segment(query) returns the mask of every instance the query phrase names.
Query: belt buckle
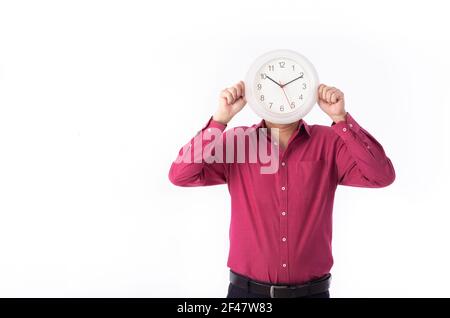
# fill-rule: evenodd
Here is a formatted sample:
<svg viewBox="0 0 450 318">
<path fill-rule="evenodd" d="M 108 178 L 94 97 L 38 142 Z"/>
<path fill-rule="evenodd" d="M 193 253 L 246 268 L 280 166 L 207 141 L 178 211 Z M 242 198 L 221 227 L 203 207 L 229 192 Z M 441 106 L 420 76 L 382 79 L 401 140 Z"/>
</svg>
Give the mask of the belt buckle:
<svg viewBox="0 0 450 318">
<path fill-rule="evenodd" d="M 275 289 L 288 289 L 289 287 L 290 286 L 285 286 L 271 285 L 270 288 L 270 297 L 272 298 L 276 298 L 275 293 Z"/>
</svg>

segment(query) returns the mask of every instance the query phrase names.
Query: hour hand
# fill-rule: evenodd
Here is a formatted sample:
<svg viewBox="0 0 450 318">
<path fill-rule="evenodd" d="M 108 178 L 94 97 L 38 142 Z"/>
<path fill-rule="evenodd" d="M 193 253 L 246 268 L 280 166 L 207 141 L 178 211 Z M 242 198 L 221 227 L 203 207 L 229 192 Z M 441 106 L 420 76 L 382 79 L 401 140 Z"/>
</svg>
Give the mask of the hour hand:
<svg viewBox="0 0 450 318">
<path fill-rule="evenodd" d="M 267 78 L 276 84 L 280 87 L 282 87 L 282 85 L 277 82 L 270 77 L 266 75 Z"/>
<path fill-rule="evenodd" d="M 303 78 L 303 75 L 300 76 L 284 84 L 283 86 L 285 86 L 301 78 Z"/>
</svg>

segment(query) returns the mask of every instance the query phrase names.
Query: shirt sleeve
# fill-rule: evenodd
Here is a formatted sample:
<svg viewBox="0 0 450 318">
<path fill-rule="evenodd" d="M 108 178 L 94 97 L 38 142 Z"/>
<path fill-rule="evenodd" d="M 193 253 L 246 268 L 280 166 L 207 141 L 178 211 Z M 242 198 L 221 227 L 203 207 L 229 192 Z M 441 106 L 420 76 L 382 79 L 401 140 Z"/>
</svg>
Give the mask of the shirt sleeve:
<svg viewBox="0 0 450 318">
<path fill-rule="evenodd" d="M 185 145 L 180 150 L 177 159 L 172 163 L 168 175 L 169 179 L 174 185 L 186 187 L 215 185 L 227 183 L 227 168 L 222 155 L 222 160 L 216 160 L 216 149 L 224 149 L 223 145 L 225 145 L 223 132 L 227 126 L 214 120 L 211 117 L 204 127 Z"/>
<path fill-rule="evenodd" d="M 351 115 L 347 112 L 345 120 L 338 123 L 332 122 L 331 127 L 339 137 L 335 157 L 337 169 L 338 184 L 343 185 L 359 187 L 378 188 L 387 186 L 394 182 L 395 178 L 395 171 L 392 162 L 386 155 L 382 146 L 375 138 L 359 125 Z"/>
</svg>

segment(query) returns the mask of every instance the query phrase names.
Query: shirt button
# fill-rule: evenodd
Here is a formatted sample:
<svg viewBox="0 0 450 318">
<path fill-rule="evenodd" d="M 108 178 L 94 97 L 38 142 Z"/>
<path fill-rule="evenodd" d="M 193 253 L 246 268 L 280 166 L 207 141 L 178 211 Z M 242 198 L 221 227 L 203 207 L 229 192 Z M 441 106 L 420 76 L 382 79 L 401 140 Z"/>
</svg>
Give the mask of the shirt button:
<svg viewBox="0 0 450 318">
<path fill-rule="evenodd" d="M 287 238 L 285 237 L 283 237 L 282 240 L 284 242 L 286 242 Z"/>
<path fill-rule="evenodd" d="M 288 266 L 286 265 L 288 264 L 284 263 L 283 262 L 282 267 L 286 268 Z"/>
<path fill-rule="evenodd" d="M 284 191 L 286 188 L 283 186 L 281 189 Z"/>
<path fill-rule="evenodd" d="M 348 129 L 344 127 L 342 130 L 344 131 L 342 132 L 346 132 L 347 130 Z"/>
<path fill-rule="evenodd" d="M 285 166 L 285 162 L 280 163 L 283 165 L 281 166 Z"/>
<path fill-rule="evenodd" d="M 280 213 L 283 215 L 281 216 L 286 216 L 286 212 L 284 211 Z"/>
</svg>

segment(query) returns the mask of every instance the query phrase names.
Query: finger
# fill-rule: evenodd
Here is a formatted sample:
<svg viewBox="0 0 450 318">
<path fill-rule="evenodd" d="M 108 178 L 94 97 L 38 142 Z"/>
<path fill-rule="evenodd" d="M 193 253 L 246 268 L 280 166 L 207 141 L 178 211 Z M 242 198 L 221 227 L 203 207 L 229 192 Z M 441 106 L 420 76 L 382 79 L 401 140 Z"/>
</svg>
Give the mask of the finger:
<svg viewBox="0 0 450 318">
<path fill-rule="evenodd" d="M 326 100 L 326 94 L 327 92 L 330 88 L 331 87 L 325 86 L 322 91 L 321 98 L 325 100 Z"/>
<path fill-rule="evenodd" d="M 332 104 L 336 103 L 338 99 L 337 96 L 337 92 L 333 92 L 330 97 L 330 103 L 332 103 Z"/>
<path fill-rule="evenodd" d="M 318 90 L 318 95 L 320 99 L 322 95 L 322 92 L 325 86 L 324 84 L 320 84 Z"/>
<path fill-rule="evenodd" d="M 236 88 L 237 92 L 237 98 L 241 97 L 242 95 L 242 88 L 240 84 L 241 83 L 237 83 L 234 87 Z"/>
<path fill-rule="evenodd" d="M 234 97 L 232 92 L 228 89 L 227 90 L 227 96 L 228 102 L 229 104 L 233 104 L 235 101 L 235 97 Z"/>
<path fill-rule="evenodd" d="M 233 101 L 233 97 L 231 93 L 226 89 L 222 91 L 221 96 L 222 97 L 226 99 L 228 104 L 231 104 Z"/>
<path fill-rule="evenodd" d="M 325 99 L 329 102 L 331 101 L 331 97 L 332 93 L 334 93 L 336 90 L 336 88 L 332 87 L 328 89 L 326 93 L 326 97 Z"/>
<path fill-rule="evenodd" d="M 242 89 L 242 96 L 246 97 L 245 96 L 245 83 L 242 81 L 240 81 L 240 82 Z"/>
<path fill-rule="evenodd" d="M 335 99 L 335 101 L 333 103 L 343 99 L 343 94 L 340 90 L 336 89 L 333 93 L 332 97 L 333 95 Z"/>
<path fill-rule="evenodd" d="M 232 94 L 234 100 L 236 100 L 238 98 L 237 93 L 237 89 L 234 87 L 230 87 L 229 89 L 228 87 L 228 91 Z"/>
<path fill-rule="evenodd" d="M 223 98 L 227 99 L 228 102 L 227 93 L 227 90 L 225 89 L 221 91 L 220 96 L 222 98 Z"/>
</svg>

